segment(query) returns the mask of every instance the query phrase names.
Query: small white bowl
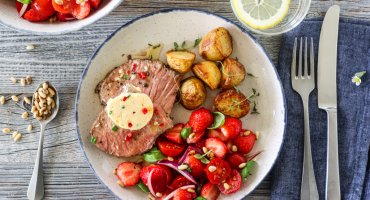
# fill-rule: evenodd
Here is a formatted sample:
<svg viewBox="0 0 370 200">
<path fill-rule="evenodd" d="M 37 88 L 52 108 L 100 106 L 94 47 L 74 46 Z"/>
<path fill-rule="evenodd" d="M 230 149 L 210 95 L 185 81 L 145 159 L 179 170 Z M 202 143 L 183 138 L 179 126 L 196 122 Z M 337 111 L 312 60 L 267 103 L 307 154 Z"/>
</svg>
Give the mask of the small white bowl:
<svg viewBox="0 0 370 200">
<path fill-rule="evenodd" d="M 19 16 L 15 6 L 15 0 L 6 0 L 4 1 L 0 1 L 0 23 L 10 28 L 14 29 L 18 31 L 40 35 L 53 35 L 62 34 L 78 30 L 95 22 L 101 18 L 107 15 L 119 5 L 120 5 L 123 0 L 102 0 L 101 4 L 97 10 L 92 12 L 87 18 L 81 20 L 77 20 L 65 22 L 59 22 L 51 23 L 47 21 L 41 22 L 30 22 L 20 17 Z"/>
</svg>

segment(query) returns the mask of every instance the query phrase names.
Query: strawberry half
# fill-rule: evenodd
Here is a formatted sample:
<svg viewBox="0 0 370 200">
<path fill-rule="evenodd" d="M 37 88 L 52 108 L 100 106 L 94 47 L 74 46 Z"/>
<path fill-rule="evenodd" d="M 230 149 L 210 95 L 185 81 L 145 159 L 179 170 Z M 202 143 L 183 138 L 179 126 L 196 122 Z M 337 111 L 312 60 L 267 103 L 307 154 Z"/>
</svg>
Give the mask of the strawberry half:
<svg viewBox="0 0 370 200">
<path fill-rule="evenodd" d="M 252 149 L 254 145 L 256 138 L 255 134 L 252 132 L 251 131 L 249 135 L 241 135 L 237 137 L 233 140 L 234 146 L 235 144 L 237 148 L 239 153 L 245 154 L 249 153 Z"/>
<path fill-rule="evenodd" d="M 180 189 L 176 190 L 176 191 L 174 195 L 173 200 L 194 200 L 192 199 L 196 198 L 196 193 L 193 193 L 183 189 Z"/>
<path fill-rule="evenodd" d="M 200 108 L 200 109 L 193 111 L 189 119 L 189 121 L 188 123 L 192 129 L 193 132 L 200 132 L 205 130 L 213 123 L 214 117 L 212 113 L 208 110 L 204 108 Z"/>
<path fill-rule="evenodd" d="M 181 136 L 181 131 L 184 126 L 184 124 L 180 123 L 178 124 L 176 124 L 173 128 L 166 131 L 164 135 L 167 139 L 171 141 L 176 143 L 181 144 L 183 143 Z"/>
<path fill-rule="evenodd" d="M 226 155 L 227 151 L 227 147 L 223 141 L 222 141 L 218 138 L 208 138 L 205 142 L 205 146 L 207 149 L 212 151 L 216 157 L 221 158 L 222 158 Z"/>
<path fill-rule="evenodd" d="M 217 186 L 210 183 L 206 183 L 202 188 L 200 194 L 203 197 L 208 200 L 217 200 L 218 196 L 219 198 L 220 192 Z"/>
<path fill-rule="evenodd" d="M 124 162 L 120 164 L 119 164 L 116 169 L 116 175 L 120 181 L 125 185 L 123 186 L 133 186 L 137 184 L 140 178 L 140 175 L 141 165 L 131 162 Z"/>
<path fill-rule="evenodd" d="M 239 169 L 239 165 L 242 163 L 248 162 L 247 161 L 247 160 L 242 154 L 236 153 L 231 153 L 233 154 L 228 154 L 226 157 L 226 159 L 232 168 Z"/>
<path fill-rule="evenodd" d="M 220 128 L 221 133 L 226 137 L 226 138 L 231 139 L 235 138 L 242 130 L 242 123 L 240 119 L 234 118 L 229 117 L 225 119 L 225 123 Z"/>
</svg>

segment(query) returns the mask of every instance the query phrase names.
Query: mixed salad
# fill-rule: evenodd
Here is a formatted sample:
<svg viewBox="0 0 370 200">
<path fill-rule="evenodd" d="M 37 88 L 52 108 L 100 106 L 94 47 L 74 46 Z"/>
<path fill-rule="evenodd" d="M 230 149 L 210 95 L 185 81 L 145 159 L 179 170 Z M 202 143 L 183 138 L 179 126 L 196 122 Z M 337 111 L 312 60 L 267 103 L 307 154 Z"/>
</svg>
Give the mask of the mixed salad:
<svg viewBox="0 0 370 200">
<path fill-rule="evenodd" d="M 56 20 L 63 21 L 67 21 L 79 19 L 83 19 L 87 17 L 92 9 L 98 9 L 100 4 L 101 0 L 16 0 L 16 8 L 19 14 L 19 16 L 29 21 L 35 22 L 48 20 L 52 21 Z"/>
<path fill-rule="evenodd" d="M 231 117 L 226 117 L 220 112 L 212 112 L 204 108 L 200 108 L 192 112 L 188 122 L 184 124 L 179 123 L 157 138 L 155 147 L 142 155 L 143 160 L 136 162 L 124 162 L 119 164 L 115 170 L 115 173 L 118 179 L 118 184 L 124 187 L 136 186 L 145 192 L 150 193 L 152 198 L 167 200 L 171 199 L 176 200 L 213 200 L 217 199 L 220 194 L 231 194 L 237 192 L 241 187 L 242 183 L 250 174 L 255 164 L 253 158 L 259 154 L 249 155 L 259 135 L 251 131 L 242 129 L 242 123 L 240 119 Z"/>
</svg>

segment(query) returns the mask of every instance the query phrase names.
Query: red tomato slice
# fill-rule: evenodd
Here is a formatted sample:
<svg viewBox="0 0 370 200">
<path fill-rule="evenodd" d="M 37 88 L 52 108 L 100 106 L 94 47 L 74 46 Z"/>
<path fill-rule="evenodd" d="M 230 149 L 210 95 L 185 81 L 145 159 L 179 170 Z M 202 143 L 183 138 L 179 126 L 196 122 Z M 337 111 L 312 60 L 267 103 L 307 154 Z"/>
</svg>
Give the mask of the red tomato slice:
<svg viewBox="0 0 370 200">
<path fill-rule="evenodd" d="M 195 132 L 194 134 L 195 135 L 190 138 L 189 136 L 187 139 L 187 143 L 196 143 L 200 141 L 205 134 L 205 130 L 203 130 L 199 132 Z"/>
<path fill-rule="evenodd" d="M 83 19 L 87 17 L 90 13 L 91 7 L 90 8 L 90 3 L 88 2 L 86 2 L 82 4 L 76 4 L 76 5 L 73 9 L 71 14 L 76 18 L 79 19 Z"/>
<path fill-rule="evenodd" d="M 165 186 L 166 185 L 170 184 L 170 183 L 172 179 L 172 173 L 170 169 L 168 167 L 160 165 L 156 165 L 152 164 L 153 165 L 145 166 L 143 167 L 140 172 L 140 177 L 144 184 L 147 185 L 149 173 L 153 170 L 158 171 L 163 171 L 166 176 Z"/>
<path fill-rule="evenodd" d="M 157 142 L 159 150 L 165 155 L 168 156 L 175 157 L 181 154 L 185 147 L 185 146 L 180 144 L 174 143 L 164 139 L 158 139 Z"/>
<path fill-rule="evenodd" d="M 222 182 L 224 180 L 229 177 L 231 170 L 231 169 L 228 163 L 222 159 L 220 158 L 215 158 L 210 161 L 210 163 L 206 166 L 205 170 L 207 177 L 210 183 L 214 184 L 218 184 Z M 213 166 L 217 168 L 215 170 L 211 172 L 209 169 L 211 166 L 213 169 Z"/>
<path fill-rule="evenodd" d="M 126 186 L 133 186 L 137 184 L 140 178 L 140 175 L 141 165 L 137 164 L 138 163 L 127 162 L 123 162 L 117 166 L 116 172 L 117 172 L 116 174 L 119 180 Z"/>
<path fill-rule="evenodd" d="M 205 165 L 198 159 L 195 158 L 194 155 L 190 155 L 192 156 L 187 156 L 187 157 L 184 162 L 185 163 L 190 167 L 191 171 L 191 175 L 196 178 L 202 177 L 203 173 L 204 173 L 204 169 Z"/>
<path fill-rule="evenodd" d="M 200 193 L 201 196 L 208 200 L 217 200 L 218 196 L 219 198 L 220 192 L 217 186 L 210 183 L 205 183 L 207 184 L 203 185 Z"/>
<path fill-rule="evenodd" d="M 58 12 L 65 14 L 71 13 L 76 5 L 76 0 L 63 0 L 63 4 L 60 5 L 56 3 L 56 0 L 52 0 L 52 5 L 54 9 Z"/>
<path fill-rule="evenodd" d="M 149 180 L 154 191 L 154 195 L 155 194 L 158 192 L 163 194 L 166 191 L 167 187 L 166 182 L 165 184 L 164 179 L 166 176 L 166 172 L 163 170 L 151 170 L 152 175 L 150 181 L 148 177 L 148 186 L 149 184 Z"/>
<path fill-rule="evenodd" d="M 174 200 L 192 200 L 196 197 L 196 193 L 193 193 L 183 189 L 178 189 L 175 193 L 173 199 Z"/>
<path fill-rule="evenodd" d="M 237 192 L 241 187 L 242 181 L 241 175 L 240 174 L 237 170 L 233 169 L 231 172 L 230 176 L 228 177 L 224 183 L 219 183 L 218 186 L 219 190 L 224 194 L 229 194 Z M 228 185 L 227 190 L 225 187 L 226 183 Z"/>
<path fill-rule="evenodd" d="M 65 14 L 57 12 L 57 16 L 56 14 L 58 20 L 62 22 L 69 21 L 77 19 L 76 18 L 70 14 Z"/>
<path fill-rule="evenodd" d="M 252 149 L 254 145 L 256 139 L 256 135 L 252 132 L 251 131 L 249 135 L 244 135 L 244 134 L 237 137 L 233 140 L 233 144 L 234 143 L 236 147 L 237 145 L 238 152 L 239 152 L 243 154 L 248 154 Z"/>
<path fill-rule="evenodd" d="M 46 19 L 48 18 L 55 13 L 55 11 L 52 5 L 52 0 L 33 0 L 31 4 L 31 9 L 35 10 L 39 15 Z"/>
<path fill-rule="evenodd" d="M 190 185 L 194 184 L 193 183 L 183 176 L 177 176 L 173 181 L 169 187 L 172 191 L 179 188 L 183 186 Z"/>
<path fill-rule="evenodd" d="M 236 153 L 231 153 L 233 154 L 228 154 L 226 157 L 226 159 L 232 168 L 239 169 L 239 165 L 242 163 L 248 162 L 247 161 L 247 160 L 242 154 Z"/>
<path fill-rule="evenodd" d="M 207 149 L 212 151 L 216 157 L 222 158 L 226 155 L 227 151 L 227 147 L 223 141 L 222 141 L 218 138 L 207 138 L 205 142 L 205 146 Z"/>
<path fill-rule="evenodd" d="M 96 9 L 99 7 L 101 0 L 89 0 L 90 3 L 93 8 Z"/>
<path fill-rule="evenodd" d="M 229 139 L 233 139 L 234 138 L 241 132 L 242 128 L 242 123 L 239 119 L 235 118 L 227 117 L 225 120 L 225 121 L 224 125 L 220 127 L 220 130 L 225 137 Z"/>
</svg>

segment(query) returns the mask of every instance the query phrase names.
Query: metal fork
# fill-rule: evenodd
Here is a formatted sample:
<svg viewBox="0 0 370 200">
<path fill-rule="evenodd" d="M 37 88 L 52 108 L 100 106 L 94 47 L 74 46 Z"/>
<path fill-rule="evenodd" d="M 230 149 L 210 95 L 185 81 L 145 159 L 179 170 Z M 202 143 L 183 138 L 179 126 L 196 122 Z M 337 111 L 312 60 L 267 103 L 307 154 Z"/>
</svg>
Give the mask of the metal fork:
<svg viewBox="0 0 370 200">
<path fill-rule="evenodd" d="M 308 69 L 307 60 L 308 60 L 307 53 L 307 37 L 305 38 L 304 53 L 303 64 L 304 62 L 304 69 L 302 69 L 302 58 L 303 40 L 301 36 L 300 40 L 298 70 L 297 69 L 296 57 L 297 53 L 297 37 L 295 40 L 293 51 L 291 70 L 291 78 L 292 86 L 295 91 L 300 94 L 303 103 L 304 113 L 304 150 L 302 178 L 301 189 L 301 200 L 317 200 L 319 199 L 313 166 L 311 149 L 310 138 L 309 115 L 308 103 L 309 101 L 309 96 L 315 87 L 314 58 L 313 40 L 311 37 L 310 52 L 310 70 Z"/>
</svg>

